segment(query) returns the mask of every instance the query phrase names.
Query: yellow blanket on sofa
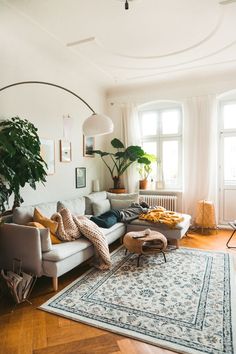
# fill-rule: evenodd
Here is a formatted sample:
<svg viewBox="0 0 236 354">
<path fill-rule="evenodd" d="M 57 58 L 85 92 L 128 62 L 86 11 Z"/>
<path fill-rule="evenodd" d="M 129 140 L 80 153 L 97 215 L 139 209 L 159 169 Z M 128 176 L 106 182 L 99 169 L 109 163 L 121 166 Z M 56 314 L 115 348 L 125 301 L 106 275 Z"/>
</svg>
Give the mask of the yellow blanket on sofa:
<svg viewBox="0 0 236 354">
<path fill-rule="evenodd" d="M 153 209 L 151 210 L 144 214 L 144 213 L 139 215 L 139 219 L 149 221 L 156 223 L 162 223 L 170 227 L 170 228 L 174 228 L 177 224 L 184 220 L 184 218 L 179 214 L 172 211 L 169 211 L 162 207 L 157 207 L 159 208 Z"/>
</svg>

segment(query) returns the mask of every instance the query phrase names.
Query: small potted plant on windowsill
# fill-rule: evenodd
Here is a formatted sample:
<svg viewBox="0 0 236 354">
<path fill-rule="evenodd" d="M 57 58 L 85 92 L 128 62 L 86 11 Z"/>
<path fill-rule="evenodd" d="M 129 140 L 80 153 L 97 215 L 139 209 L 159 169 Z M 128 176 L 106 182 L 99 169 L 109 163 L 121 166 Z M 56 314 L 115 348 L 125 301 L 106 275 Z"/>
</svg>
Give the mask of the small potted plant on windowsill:
<svg viewBox="0 0 236 354">
<path fill-rule="evenodd" d="M 150 175 L 152 171 L 152 163 L 156 162 L 157 161 L 157 157 L 155 155 L 151 154 L 145 154 L 143 157 L 147 159 L 139 165 L 139 169 L 138 169 L 140 177 L 139 184 L 139 189 L 147 189 L 148 183 L 148 178 Z"/>
</svg>

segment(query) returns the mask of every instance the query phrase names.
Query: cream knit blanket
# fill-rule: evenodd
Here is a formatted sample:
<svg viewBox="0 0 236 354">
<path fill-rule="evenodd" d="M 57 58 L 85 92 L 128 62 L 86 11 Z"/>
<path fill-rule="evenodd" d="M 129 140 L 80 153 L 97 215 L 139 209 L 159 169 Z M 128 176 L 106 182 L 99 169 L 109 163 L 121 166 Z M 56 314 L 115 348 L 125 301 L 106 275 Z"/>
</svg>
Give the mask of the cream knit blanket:
<svg viewBox="0 0 236 354">
<path fill-rule="evenodd" d="M 51 219 L 58 223 L 57 235 L 60 240 L 65 241 L 72 241 L 78 238 L 82 235 L 89 239 L 93 243 L 95 251 L 95 256 L 96 260 L 94 266 L 102 270 L 109 269 L 111 265 L 110 256 L 108 245 L 106 238 L 101 229 L 93 222 L 84 216 L 79 216 L 77 217 L 73 216 L 67 208 L 65 208 L 52 215 Z"/>
</svg>

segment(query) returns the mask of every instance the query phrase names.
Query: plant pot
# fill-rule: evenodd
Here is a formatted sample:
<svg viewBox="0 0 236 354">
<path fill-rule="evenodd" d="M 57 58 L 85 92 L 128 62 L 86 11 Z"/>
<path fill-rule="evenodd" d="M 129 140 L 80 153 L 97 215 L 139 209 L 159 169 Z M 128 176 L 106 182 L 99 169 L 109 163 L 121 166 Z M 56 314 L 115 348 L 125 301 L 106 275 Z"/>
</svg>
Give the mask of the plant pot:
<svg viewBox="0 0 236 354">
<path fill-rule="evenodd" d="M 127 190 L 123 188 L 110 188 L 109 191 L 111 193 L 119 194 L 126 193 L 127 193 Z"/>
<path fill-rule="evenodd" d="M 148 184 L 148 180 L 146 179 L 142 180 L 140 180 L 139 183 L 139 189 L 147 189 Z"/>
</svg>

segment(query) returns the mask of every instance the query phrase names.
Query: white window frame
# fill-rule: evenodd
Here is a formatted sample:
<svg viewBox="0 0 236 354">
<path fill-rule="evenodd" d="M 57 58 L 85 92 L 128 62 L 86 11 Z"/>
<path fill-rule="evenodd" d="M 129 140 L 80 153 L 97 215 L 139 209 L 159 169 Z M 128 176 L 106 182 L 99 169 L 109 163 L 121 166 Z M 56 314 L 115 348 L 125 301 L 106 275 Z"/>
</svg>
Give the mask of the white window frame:
<svg viewBox="0 0 236 354">
<path fill-rule="evenodd" d="M 224 177 L 224 138 L 227 137 L 236 137 L 236 128 L 232 129 L 225 129 L 224 126 L 224 113 L 223 115 L 224 106 L 230 104 L 236 104 L 236 97 L 235 99 L 223 100 L 222 99 L 219 103 L 219 149 L 218 153 L 219 159 L 219 209 L 220 214 L 219 217 L 219 221 L 222 225 L 223 224 L 227 223 L 228 220 L 224 220 L 225 210 L 226 207 L 224 201 L 224 191 L 227 190 L 235 190 L 236 188 L 236 184 L 225 184 Z"/>
<path fill-rule="evenodd" d="M 166 184 L 164 180 L 165 185 L 165 189 L 172 190 L 180 190 L 182 187 L 182 163 L 183 159 L 182 158 L 183 150 L 182 146 L 183 128 L 183 114 L 181 105 L 171 103 L 167 104 L 160 103 L 156 105 L 151 104 L 139 109 L 139 117 L 141 137 L 141 144 L 148 142 L 157 142 L 157 148 L 156 155 L 162 159 L 163 152 L 162 150 L 163 142 L 166 141 L 172 141 L 170 140 L 178 141 L 179 148 L 178 169 L 179 172 L 176 186 Z M 161 116 L 162 112 L 166 111 L 170 111 L 172 110 L 179 111 L 179 115 L 180 119 L 179 124 L 179 130 L 177 134 L 162 134 L 162 121 Z M 154 134 L 146 136 L 142 136 L 142 115 L 148 112 L 154 112 L 157 116 L 158 122 L 157 126 L 157 130 Z M 157 166 L 157 178 L 162 181 L 163 172 L 159 166 L 163 166 L 159 164 Z"/>
</svg>

